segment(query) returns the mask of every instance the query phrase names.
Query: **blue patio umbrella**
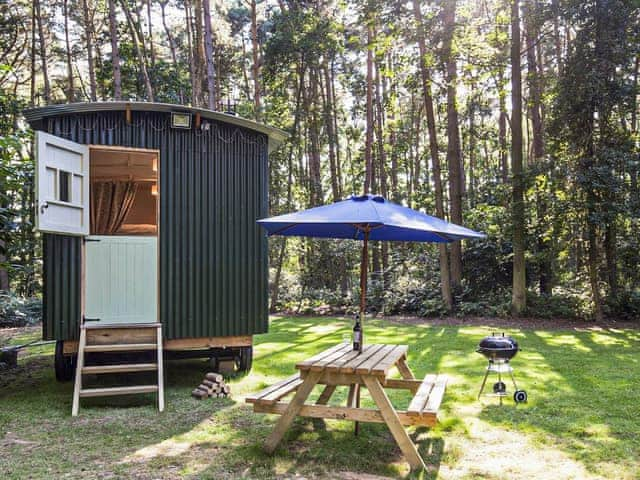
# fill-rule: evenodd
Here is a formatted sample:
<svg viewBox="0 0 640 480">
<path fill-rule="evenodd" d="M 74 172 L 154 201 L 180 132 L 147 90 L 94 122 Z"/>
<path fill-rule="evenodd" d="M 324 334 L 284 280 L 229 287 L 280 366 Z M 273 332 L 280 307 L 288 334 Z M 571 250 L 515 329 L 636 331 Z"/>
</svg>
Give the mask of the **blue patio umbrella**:
<svg viewBox="0 0 640 480">
<path fill-rule="evenodd" d="M 449 243 L 458 240 L 474 238 L 485 238 L 486 235 L 403 206 L 393 203 L 378 195 L 356 196 L 331 204 L 302 211 L 259 220 L 257 222 L 267 230 L 269 235 L 276 235 L 363 240 L 360 283 L 360 319 L 364 321 L 369 240 Z"/>
</svg>

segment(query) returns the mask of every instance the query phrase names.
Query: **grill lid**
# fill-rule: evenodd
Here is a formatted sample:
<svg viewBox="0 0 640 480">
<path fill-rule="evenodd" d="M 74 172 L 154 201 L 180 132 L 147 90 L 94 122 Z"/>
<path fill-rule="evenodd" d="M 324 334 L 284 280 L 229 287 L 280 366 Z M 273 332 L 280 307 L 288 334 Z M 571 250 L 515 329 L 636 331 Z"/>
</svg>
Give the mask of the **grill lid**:
<svg viewBox="0 0 640 480">
<path fill-rule="evenodd" d="M 501 337 L 494 333 L 483 338 L 480 342 L 478 346 L 477 352 L 492 360 L 508 360 L 514 357 L 519 350 L 517 341 L 512 336 L 505 336 L 503 332 Z"/>
</svg>

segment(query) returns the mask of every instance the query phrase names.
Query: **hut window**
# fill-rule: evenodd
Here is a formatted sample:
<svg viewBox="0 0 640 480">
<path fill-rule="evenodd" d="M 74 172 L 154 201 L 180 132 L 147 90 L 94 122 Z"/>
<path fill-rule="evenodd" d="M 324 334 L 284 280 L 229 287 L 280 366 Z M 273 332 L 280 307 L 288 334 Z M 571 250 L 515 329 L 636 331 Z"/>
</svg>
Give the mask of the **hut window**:
<svg viewBox="0 0 640 480">
<path fill-rule="evenodd" d="M 59 190 L 58 200 L 64 202 L 71 202 L 70 188 L 71 176 L 69 172 L 64 171 L 60 170 L 58 178 L 59 182 Z"/>
</svg>

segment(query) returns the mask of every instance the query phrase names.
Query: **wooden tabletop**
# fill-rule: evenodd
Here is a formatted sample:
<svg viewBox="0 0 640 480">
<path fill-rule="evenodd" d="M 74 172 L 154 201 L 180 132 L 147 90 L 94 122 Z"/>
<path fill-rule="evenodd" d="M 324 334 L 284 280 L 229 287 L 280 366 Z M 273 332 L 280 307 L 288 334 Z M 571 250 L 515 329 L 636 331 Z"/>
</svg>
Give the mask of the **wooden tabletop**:
<svg viewBox="0 0 640 480">
<path fill-rule="evenodd" d="M 365 345 L 362 352 L 354 351 L 351 344 L 343 343 L 330 348 L 308 359 L 296 364 L 296 368 L 302 371 L 323 372 L 331 372 L 347 374 L 369 375 L 386 377 L 391 369 L 400 359 L 405 358 L 408 349 L 408 345 L 389 345 L 377 344 Z"/>
</svg>

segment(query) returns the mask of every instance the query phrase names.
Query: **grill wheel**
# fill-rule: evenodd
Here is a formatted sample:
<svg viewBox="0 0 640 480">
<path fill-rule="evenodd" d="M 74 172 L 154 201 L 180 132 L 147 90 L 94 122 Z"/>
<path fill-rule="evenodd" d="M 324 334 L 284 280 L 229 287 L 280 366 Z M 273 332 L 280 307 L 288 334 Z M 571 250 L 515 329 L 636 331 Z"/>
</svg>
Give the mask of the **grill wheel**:
<svg viewBox="0 0 640 480">
<path fill-rule="evenodd" d="M 514 392 L 513 398 L 516 404 L 517 403 L 526 403 L 527 401 L 527 393 L 523 390 L 518 390 Z"/>
</svg>

